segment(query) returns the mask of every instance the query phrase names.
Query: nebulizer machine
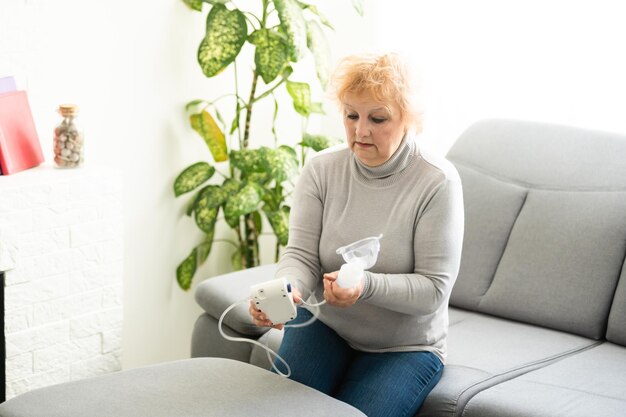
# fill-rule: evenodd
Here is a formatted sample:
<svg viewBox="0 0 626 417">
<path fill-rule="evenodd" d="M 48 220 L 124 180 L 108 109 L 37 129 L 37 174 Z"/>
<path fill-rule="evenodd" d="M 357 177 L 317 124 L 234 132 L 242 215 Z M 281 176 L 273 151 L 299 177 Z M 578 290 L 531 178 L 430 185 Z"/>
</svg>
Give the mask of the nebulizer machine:
<svg viewBox="0 0 626 417">
<path fill-rule="evenodd" d="M 221 335 L 227 340 L 255 344 L 266 350 L 268 358 L 274 370 L 280 375 L 288 377 L 291 373 L 290 367 L 285 360 L 267 346 L 255 340 L 245 338 L 228 336 L 222 329 L 222 325 L 224 318 L 228 312 L 239 305 L 253 302 L 259 310 L 263 311 L 270 321 L 275 324 L 282 324 L 296 318 L 296 306 L 293 300 L 292 285 L 284 278 L 279 278 L 250 286 L 250 297 L 229 306 L 222 314 L 218 323 L 218 329 Z M 340 269 L 335 283 L 342 288 L 349 288 L 357 286 L 361 282 L 365 270 L 370 269 L 376 263 L 380 247 L 380 241 L 382 234 L 362 239 L 337 249 L 336 253 L 342 256 L 345 262 Z M 325 300 L 316 304 L 312 304 L 302 300 L 302 304 L 318 309 L 317 314 L 313 311 L 313 318 L 305 323 L 291 325 L 287 324 L 283 327 L 304 327 L 314 322 L 319 314 L 319 307 L 325 304 Z M 284 373 L 277 369 L 271 358 L 272 355 L 286 367 L 288 373 Z"/>
</svg>

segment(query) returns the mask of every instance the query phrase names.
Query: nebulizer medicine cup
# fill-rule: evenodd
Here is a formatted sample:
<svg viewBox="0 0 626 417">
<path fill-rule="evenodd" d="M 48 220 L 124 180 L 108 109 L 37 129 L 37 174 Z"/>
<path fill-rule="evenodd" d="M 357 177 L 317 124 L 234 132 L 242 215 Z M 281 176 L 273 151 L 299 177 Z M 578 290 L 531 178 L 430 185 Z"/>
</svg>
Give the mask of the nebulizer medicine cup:
<svg viewBox="0 0 626 417">
<path fill-rule="evenodd" d="M 336 253 L 342 255 L 345 262 L 340 269 L 336 283 L 343 288 L 348 288 L 356 286 L 362 278 L 364 271 L 372 267 L 376 262 L 380 247 L 380 240 L 382 233 L 378 236 L 368 237 L 337 249 Z"/>
</svg>

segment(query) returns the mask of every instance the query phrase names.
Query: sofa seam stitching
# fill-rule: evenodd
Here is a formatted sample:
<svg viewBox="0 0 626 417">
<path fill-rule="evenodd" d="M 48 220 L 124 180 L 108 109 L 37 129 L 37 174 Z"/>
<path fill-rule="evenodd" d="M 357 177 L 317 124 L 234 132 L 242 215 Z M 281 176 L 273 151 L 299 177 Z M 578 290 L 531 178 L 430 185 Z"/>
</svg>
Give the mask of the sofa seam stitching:
<svg viewBox="0 0 626 417">
<path fill-rule="evenodd" d="M 525 205 L 529 194 L 529 190 L 527 188 L 522 203 L 515 217 L 515 220 L 512 225 L 508 233 L 507 237 L 506 242 L 501 252 L 493 275 L 490 281 L 488 286 L 484 292 L 480 297 L 480 299 L 476 308 L 478 310 L 483 302 L 485 296 L 489 291 L 493 284 L 500 268 L 502 260 L 509 244 L 511 236 L 516 224 L 523 209 Z"/>
<path fill-rule="evenodd" d="M 604 339 L 579 348 L 576 348 L 544 359 L 532 362 L 523 366 L 520 366 L 492 375 L 488 378 L 473 384 L 466 388 L 457 395 L 455 399 L 455 409 L 454 416 L 463 417 L 464 412 L 467 405 L 474 396 L 485 390 L 493 387 L 502 383 L 510 381 L 520 376 L 538 369 L 542 369 L 550 364 L 547 362 L 555 363 L 561 360 L 605 343 Z M 498 377 L 502 377 L 520 370 L 542 364 L 546 362 L 546 366 L 539 366 L 533 369 L 529 369 L 506 380 L 499 383 L 496 383 L 476 392 L 467 399 L 464 404 L 462 410 L 458 409 L 460 397 L 472 388 L 476 387 L 484 383 L 492 380 Z"/>
<path fill-rule="evenodd" d="M 625 192 L 626 188 L 612 187 L 603 186 L 570 188 L 567 188 L 536 184 L 514 179 L 482 167 L 481 167 L 461 158 L 454 157 L 449 159 L 453 164 L 457 165 L 457 164 L 474 171 L 490 177 L 501 182 L 508 183 L 523 188 L 551 191 L 572 192 Z"/>
</svg>

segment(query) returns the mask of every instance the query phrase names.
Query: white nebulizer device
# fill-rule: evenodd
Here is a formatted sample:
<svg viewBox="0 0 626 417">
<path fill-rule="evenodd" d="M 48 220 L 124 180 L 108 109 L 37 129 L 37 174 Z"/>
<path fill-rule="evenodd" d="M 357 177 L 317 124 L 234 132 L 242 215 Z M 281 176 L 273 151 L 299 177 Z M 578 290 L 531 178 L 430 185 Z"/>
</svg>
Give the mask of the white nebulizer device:
<svg viewBox="0 0 626 417">
<path fill-rule="evenodd" d="M 291 374 L 290 367 L 284 359 L 268 347 L 256 340 L 230 336 L 225 333 L 222 327 L 223 320 L 228 312 L 239 305 L 246 304 L 252 301 L 257 309 L 262 310 L 273 324 L 282 324 L 293 320 L 297 315 L 296 305 L 293 299 L 292 286 L 284 277 L 250 286 L 250 297 L 233 304 L 223 312 L 218 322 L 218 329 L 223 338 L 231 341 L 242 342 L 257 345 L 266 350 L 271 366 L 279 375 L 287 376 Z M 365 238 L 337 249 L 336 253 L 341 255 L 346 263 L 341 266 L 336 283 L 343 288 L 349 288 L 358 285 L 363 276 L 364 271 L 372 267 L 376 262 L 380 248 L 381 235 Z M 305 327 L 317 319 L 318 314 L 314 314 L 309 321 L 297 324 L 285 324 L 285 327 Z M 272 360 L 271 356 L 275 357 L 277 361 L 281 362 L 288 373 L 281 372 Z M 316 304 L 310 304 L 301 299 L 301 304 L 318 308 L 326 302 L 325 300 Z"/>
<path fill-rule="evenodd" d="M 372 267 L 376 262 L 380 247 L 380 241 L 382 234 L 376 236 L 365 238 L 337 249 L 336 253 L 341 255 L 346 263 L 341 266 L 336 283 L 343 288 L 349 288 L 358 285 L 362 278 L 364 271 Z"/>
</svg>

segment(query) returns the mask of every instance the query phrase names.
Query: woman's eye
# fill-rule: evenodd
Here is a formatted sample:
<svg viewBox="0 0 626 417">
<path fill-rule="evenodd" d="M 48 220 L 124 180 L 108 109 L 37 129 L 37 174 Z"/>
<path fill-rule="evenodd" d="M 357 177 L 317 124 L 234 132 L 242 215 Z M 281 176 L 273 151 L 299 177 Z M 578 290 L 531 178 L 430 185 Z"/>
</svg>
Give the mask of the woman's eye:
<svg viewBox="0 0 626 417">
<path fill-rule="evenodd" d="M 385 122 L 388 119 L 382 118 L 378 118 L 374 117 L 370 119 L 375 123 L 378 124 Z"/>
<path fill-rule="evenodd" d="M 349 114 L 348 113 L 347 118 L 351 120 L 356 120 L 358 119 L 358 115 L 354 114 Z"/>
</svg>

